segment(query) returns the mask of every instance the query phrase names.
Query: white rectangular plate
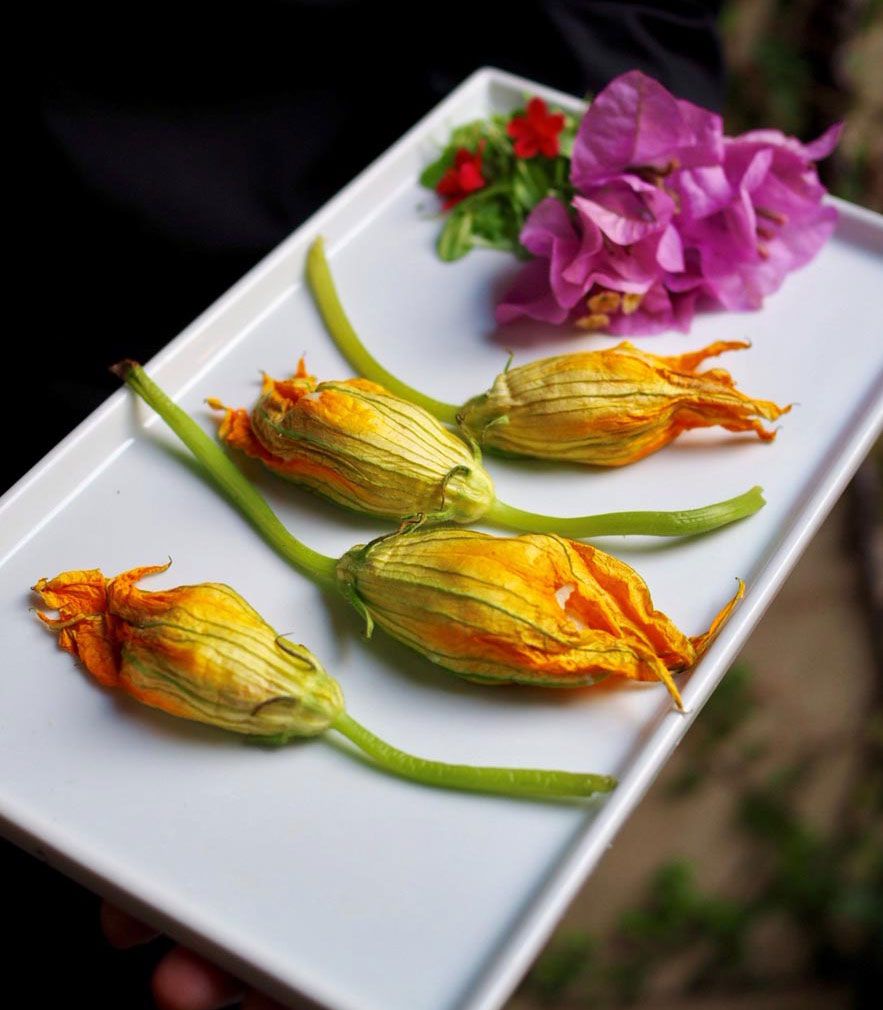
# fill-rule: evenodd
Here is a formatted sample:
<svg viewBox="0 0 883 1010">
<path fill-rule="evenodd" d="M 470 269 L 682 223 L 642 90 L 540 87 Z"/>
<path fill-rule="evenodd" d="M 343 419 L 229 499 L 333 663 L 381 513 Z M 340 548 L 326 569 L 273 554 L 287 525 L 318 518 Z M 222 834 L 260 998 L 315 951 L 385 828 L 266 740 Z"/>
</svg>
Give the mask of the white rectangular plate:
<svg viewBox="0 0 883 1010">
<path fill-rule="evenodd" d="M 289 570 L 183 458 L 174 438 L 125 390 L 116 394 L 0 501 L 0 632 L 7 674 L 0 679 L 0 821 L 9 836 L 280 997 L 299 991 L 336 1010 L 490 1010 L 501 1003 L 708 697 L 883 424 L 883 344 L 877 300 L 883 275 L 883 228 L 880 217 L 839 202 L 842 221 L 818 260 L 792 276 L 760 313 L 700 315 L 691 332 L 637 341 L 660 354 L 686 351 L 716 339 L 749 338 L 754 346 L 722 361 L 749 395 L 795 404 L 772 444 L 719 431 L 692 433 L 637 466 L 606 472 L 488 460 L 502 501 L 555 514 L 698 506 L 762 484 L 770 504 L 752 519 L 684 544 L 612 537 L 602 544 L 636 566 L 648 581 L 656 604 L 690 635 L 703 631 L 743 577 L 749 583 L 746 598 L 683 688 L 688 715 L 677 714 L 656 684 L 564 692 L 475 686 L 458 680 L 381 635 L 364 644 L 356 615 Z M 377 357 L 401 377 L 438 398 L 458 403 L 487 387 L 505 362 L 504 341 L 518 337 L 517 360 L 610 344 L 609 338 L 549 332 L 543 342 L 524 343 L 524 330 L 493 338 L 492 303 L 514 268 L 511 257 L 479 251 L 450 266 L 437 260 L 435 201 L 415 180 L 454 124 L 516 105 L 527 91 L 577 109 L 575 100 L 496 71 L 478 72 L 159 354 L 148 370 L 208 430 L 215 426 L 202 398 L 213 394 L 234 407 L 254 402 L 262 369 L 277 377 L 293 369 L 302 351 L 319 379 L 350 374 L 326 335 L 302 280 L 306 248 L 323 233 L 340 290 L 356 327 Z M 307 643 L 342 684 L 353 716 L 403 749 L 448 760 L 610 772 L 622 780 L 612 797 L 582 804 L 536 803 L 428 790 L 378 774 L 322 739 L 270 751 L 139 707 L 96 687 L 28 612 L 34 580 L 71 568 L 99 567 L 108 575 L 170 557 L 175 564 L 146 589 L 214 579 L 232 584 L 279 630 Z M 288 487 L 254 468 L 251 472 L 291 529 L 318 550 L 335 555 L 386 530 Z"/>
</svg>

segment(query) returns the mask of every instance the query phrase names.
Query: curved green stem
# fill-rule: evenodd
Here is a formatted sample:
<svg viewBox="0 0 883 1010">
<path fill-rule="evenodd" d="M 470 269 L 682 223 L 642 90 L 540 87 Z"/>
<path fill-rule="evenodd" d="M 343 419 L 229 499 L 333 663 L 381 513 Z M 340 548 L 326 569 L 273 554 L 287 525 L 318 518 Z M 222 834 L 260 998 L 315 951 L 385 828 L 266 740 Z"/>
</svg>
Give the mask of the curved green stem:
<svg viewBox="0 0 883 1010">
<path fill-rule="evenodd" d="M 743 494 L 721 502 L 690 510 L 672 511 L 642 511 L 618 512 L 578 517 L 560 518 L 520 510 L 496 500 L 484 518 L 514 530 L 541 533 L 556 533 L 562 536 L 576 538 L 631 534 L 670 537 L 688 536 L 704 533 L 753 514 L 765 505 L 761 487 L 755 486 Z"/>
<path fill-rule="evenodd" d="M 337 347 L 358 374 L 385 387 L 390 392 L 419 405 L 444 423 L 455 424 L 460 407 L 442 402 L 419 392 L 406 384 L 390 373 L 369 353 L 360 340 L 341 305 L 325 254 L 322 237 L 318 237 L 310 247 L 307 257 L 307 277 L 313 296 L 328 330 Z"/>
<path fill-rule="evenodd" d="M 539 797 L 588 796 L 598 792 L 608 792 L 616 786 L 616 779 L 610 776 L 547 770 L 461 765 L 423 759 L 401 751 L 377 737 L 344 712 L 332 723 L 332 727 L 346 737 L 388 771 L 401 777 L 433 786 L 473 791 Z"/>
<path fill-rule="evenodd" d="M 303 574 L 326 587 L 336 587 L 336 560 L 313 550 L 296 539 L 285 527 L 264 499 L 220 448 L 187 413 L 179 407 L 150 379 L 139 365 L 132 361 L 124 361 L 112 367 L 113 371 L 131 387 L 148 405 L 152 407 L 206 469 L 223 492 L 250 521 L 277 552 Z"/>
</svg>

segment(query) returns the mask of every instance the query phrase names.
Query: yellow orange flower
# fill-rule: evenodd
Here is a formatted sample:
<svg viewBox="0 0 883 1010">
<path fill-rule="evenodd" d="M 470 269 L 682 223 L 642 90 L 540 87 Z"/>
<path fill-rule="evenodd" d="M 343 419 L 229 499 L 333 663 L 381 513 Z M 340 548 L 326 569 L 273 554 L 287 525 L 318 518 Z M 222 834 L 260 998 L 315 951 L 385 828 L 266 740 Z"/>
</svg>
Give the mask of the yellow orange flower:
<svg viewBox="0 0 883 1010">
<path fill-rule="evenodd" d="M 169 565 L 137 568 L 107 580 L 99 570 L 65 572 L 50 580 L 40 579 L 34 587 L 46 606 L 59 612 L 56 620 L 39 611 L 40 618 L 59 633 L 59 646 L 79 658 L 102 685 L 119 688 L 147 704 L 172 714 L 246 734 L 279 737 L 320 734 L 344 711 L 341 689 L 305 647 L 283 641 L 244 599 L 225 584 L 207 583 L 154 592 L 141 591 L 135 584 L 146 575 L 164 571 Z"/>
<path fill-rule="evenodd" d="M 517 455 L 562 460 L 605 466 L 617 466 L 634 462 L 658 450 L 686 430 L 719 425 L 733 432 L 754 431 L 762 440 L 773 440 L 776 432 L 765 429 L 759 419 L 774 420 L 790 409 L 767 401 L 751 399 L 735 389 L 732 377 L 723 368 L 695 371 L 704 360 L 725 351 L 750 346 L 742 341 L 719 341 L 697 352 L 668 357 L 641 351 L 626 341 L 610 349 L 548 358 L 501 372 L 488 392 L 469 400 L 460 417 L 462 429 L 483 447 Z"/>
<path fill-rule="evenodd" d="M 351 509 L 396 519 L 420 512 L 437 518 L 469 523 L 483 515 L 494 501 L 493 483 L 473 450 L 423 409 L 391 394 L 377 384 L 361 379 L 316 384 L 315 378 L 307 374 L 302 360 L 293 378 L 281 382 L 265 376 L 262 394 L 251 413 L 225 408 L 215 399 L 208 403 L 226 411 L 219 434 L 226 443 L 261 461 L 272 471 Z"/>
<path fill-rule="evenodd" d="M 610 674 L 638 680 L 663 682 L 679 705 L 680 696 L 670 674 L 693 665 L 736 601 L 727 605 L 706 634 L 689 639 L 664 614 L 654 609 L 646 584 L 631 567 L 594 547 L 552 535 L 492 536 L 473 531 L 445 528 L 398 533 L 352 549 L 340 561 L 337 575 L 370 625 L 374 622 L 439 665 L 473 680 L 567 687 L 590 684 Z"/>
</svg>

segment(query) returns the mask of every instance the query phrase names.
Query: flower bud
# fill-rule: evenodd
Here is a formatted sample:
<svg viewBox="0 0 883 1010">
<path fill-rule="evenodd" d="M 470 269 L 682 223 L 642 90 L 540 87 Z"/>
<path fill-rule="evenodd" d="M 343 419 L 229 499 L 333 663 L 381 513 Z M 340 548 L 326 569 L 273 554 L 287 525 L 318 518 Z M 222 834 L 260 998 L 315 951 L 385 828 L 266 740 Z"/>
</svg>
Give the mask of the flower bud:
<svg viewBox="0 0 883 1010">
<path fill-rule="evenodd" d="M 730 431 L 754 431 L 764 441 L 773 440 L 776 432 L 765 429 L 758 418 L 774 420 L 790 409 L 764 400 L 753 400 L 736 390 L 730 374 L 721 368 L 695 372 L 701 362 L 726 350 L 748 347 L 744 342 L 718 342 L 694 353 L 667 357 L 641 351 L 626 341 L 611 349 L 551 357 L 502 372 L 489 391 L 468 401 L 459 417 L 463 430 L 485 448 L 516 455 L 615 467 L 636 461 L 667 445 L 684 430 L 719 425 Z"/>
<path fill-rule="evenodd" d="M 223 441 L 262 461 L 270 470 L 349 508 L 396 520 L 420 512 L 435 519 L 467 523 L 483 516 L 495 499 L 492 481 L 473 450 L 420 407 L 391 394 L 377 384 L 362 379 L 317 383 L 306 373 L 302 362 L 291 380 L 277 381 L 265 376 L 263 392 L 250 415 L 244 410 L 228 410 L 219 430 Z"/>
<path fill-rule="evenodd" d="M 240 595 L 224 584 L 206 583 L 155 592 L 141 591 L 135 584 L 145 575 L 165 571 L 166 565 L 137 568 L 107 580 L 98 570 L 65 572 L 51 580 L 41 579 L 34 588 L 48 607 L 59 610 L 58 620 L 37 612 L 46 625 L 59 631 L 59 646 L 77 656 L 102 685 L 117 687 L 141 701 L 166 712 L 240 733 L 281 738 L 322 733 L 344 709 L 341 689 L 305 647 L 285 642 Z"/>
<path fill-rule="evenodd" d="M 621 561 L 586 544 L 551 535 L 496 537 L 469 530 L 442 528 L 399 533 L 350 550 L 339 562 L 338 577 L 370 628 L 374 623 L 436 663 L 472 680 L 568 687 L 590 684 L 610 674 L 632 679 L 664 682 L 679 705 L 681 700 L 670 675 L 693 664 L 736 600 L 723 610 L 706 635 L 691 639 L 682 634 L 665 615 L 654 609 L 647 587 L 635 571 Z"/>
</svg>

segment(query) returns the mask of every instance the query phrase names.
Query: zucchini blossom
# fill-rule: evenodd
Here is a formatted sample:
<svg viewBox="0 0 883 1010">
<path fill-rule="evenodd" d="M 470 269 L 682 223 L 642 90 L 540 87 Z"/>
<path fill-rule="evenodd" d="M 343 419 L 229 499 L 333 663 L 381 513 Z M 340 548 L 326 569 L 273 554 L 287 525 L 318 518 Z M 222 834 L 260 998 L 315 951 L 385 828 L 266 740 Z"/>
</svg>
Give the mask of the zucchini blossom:
<svg viewBox="0 0 883 1010">
<path fill-rule="evenodd" d="M 589 545 L 552 535 L 492 536 L 474 531 L 446 528 L 400 532 L 351 549 L 340 561 L 336 574 L 370 627 L 375 623 L 437 664 L 472 680 L 566 687 L 589 685 L 611 674 L 634 680 L 663 682 L 679 706 L 682 700 L 670 674 L 692 666 L 743 592 L 725 606 L 706 634 L 688 639 L 665 615 L 654 608 L 646 584 L 629 565 Z"/>
<path fill-rule="evenodd" d="M 293 378 L 279 382 L 265 375 L 262 393 L 252 411 L 226 409 L 219 433 L 224 442 L 258 459 L 272 471 L 351 509 L 397 520 L 419 512 L 441 521 L 472 522 L 487 512 L 495 499 L 492 479 L 481 464 L 480 455 L 421 408 L 386 392 L 381 386 L 363 379 L 316 383 L 301 361 Z M 210 405 L 224 410 L 218 400 L 210 399 Z"/>
<path fill-rule="evenodd" d="M 742 341 L 718 341 L 697 352 L 668 357 L 645 352 L 626 342 L 606 350 L 568 354 L 544 359 L 503 371 L 489 390 L 465 403 L 459 418 L 463 431 L 484 447 L 509 454 L 605 466 L 619 466 L 640 460 L 668 444 L 683 431 L 719 425 L 732 432 L 753 431 L 764 441 L 771 441 L 776 433 L 763 427 L 760 419 L 775 420 L 790 409 L 768 401 L 751 399 L 735 389 L 731 375 L 721 368 L 696 372 L 702 361 L 726 351 L 750 346 Z"/>
<path fill-rule="evenodd" d="M 142 591 L 136 584 L 145 576 L 165 571 L 169 565 L 136 568 L 108 580 L 97 570 L 64 572 L 52 580 L 40 579 L 34 588 L 46 605 L 60 612 L 57 621 L 38 611 L 39 618 L 59 632 L 59 646 L 77 656 L 101 684 L 118 688 L 143 702 L 171 714 L 245 734 L 282 737 L 321 734 L 344 709 L 342 690 L 306 648 L 283 640 L 240 595 L 224 584 L 206 583 L 153 592 Z"/>
<path fill-rule="evenodd" d="M 102 686 L 118 688 L 162 712 L 281 744 L 293 736 L 313 736 L 334 728 L 372 757 L 378 766 L 400 777 L 443 787 L 528 796 L 584 796 L 612 789 L 616 781 L 609 776 L 547 770 L 456 765 L 414 757 L 376 737 L 345 712 L 342 690 L 305 646 L 292 644 L 276 633 L 242 597 L 225 584 L 205 583 L 154 592 L 142 591 L 136 584 L 143 576 L 165 571 L 168 565 L 137 568 L 107 580 L 99 570 L 67 571 L 50 580 L 43 578 L 33 587 L 47 607 L 58 610 L 58 619 L 38 611 L 41 620 L 58 633 L 60 646 L 77 657 Z"/>
</svg>

